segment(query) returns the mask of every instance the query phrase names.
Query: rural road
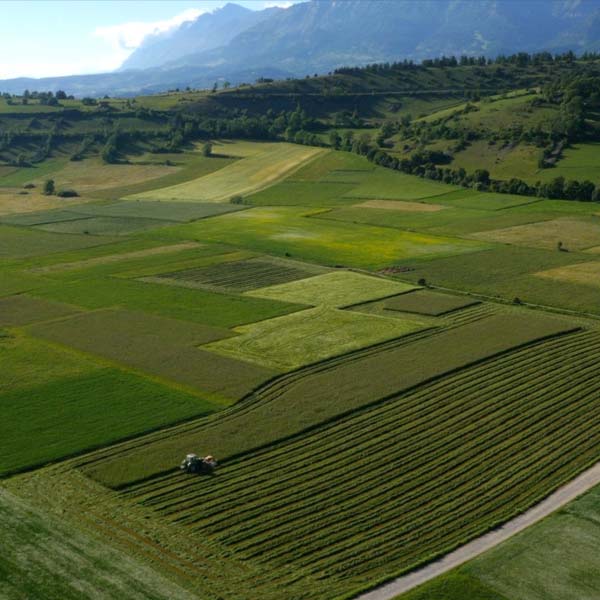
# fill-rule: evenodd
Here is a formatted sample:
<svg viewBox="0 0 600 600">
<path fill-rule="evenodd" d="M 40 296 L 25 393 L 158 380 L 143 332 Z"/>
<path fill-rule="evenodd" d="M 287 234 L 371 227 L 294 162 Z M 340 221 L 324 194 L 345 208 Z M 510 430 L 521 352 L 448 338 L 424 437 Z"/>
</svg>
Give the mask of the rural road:
<svg viewBox="0 0 600 600">
<path fill-rule="evenodd" d="M 540 503 L 496 529 L 474 540 L 436 561 L 359 596 L 354 600 L 391 600 L 400 594 L 408 591 L 472 559 L 508 539 L 512 536 L 544 518 L 600 483 L 600 463 L 597 463 L 569 483 L 561 487 Z"/>
</svg>

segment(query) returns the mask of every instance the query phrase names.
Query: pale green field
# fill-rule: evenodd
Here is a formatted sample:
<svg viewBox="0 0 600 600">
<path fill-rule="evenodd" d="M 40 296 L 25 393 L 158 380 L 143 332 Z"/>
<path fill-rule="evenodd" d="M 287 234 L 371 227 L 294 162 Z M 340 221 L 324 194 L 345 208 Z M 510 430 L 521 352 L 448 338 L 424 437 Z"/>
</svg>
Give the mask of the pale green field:
<svg viewBox="0 0 600 600">
<path fill-rule="evenodd" d="M 431 258 L 472 252 L 490 247 L 485 243 L 452 237 L 432 235 L 411 231 L 316 218 L 322 211 L 296 207 L 255 208 L 162 230 L 161 234 L 165 239 L 214 241 L 237 245 L 246 249 L 311 261 L 326 265 L 339 265 L 364 268 L 382 268 L 411 257 Z"/>
<path fill-rule="evenodd" d="M 324 152 L 322 149 L 299 145 L 276 143 L 235 143 L 219 146 L 215 150 L 245 157 L 218 171 L 191 181 L 153 191 L 149 191 L 126 197 L 168 201 L 173 200 L 195 202 L 226 202 L 236 195 L 244 196 L 264 188 L 287 176 L 304 163 Z"/>
<path fill-rule="evenodd" d="M 239 359 L 278 369 L 290 370 L 356 349 L 405 335 L 425 327 L 419 321 L 394 319 L 335 309 L 328 307 L 317 307 L 292 314 L 236 328 L 240 336 L 204 345 L 202 348 Z"/>
<path fill-rule="evenodd" d="M 370 276 L 348 271 L 338 271 L 287 283 L 266 287 L 246 293 L 250 295 L 301 304 L 307 304 L 315 306 L 342 307 L 403 293 L 415 289 L 415 286 L 385 279 Z"/>
</svg>

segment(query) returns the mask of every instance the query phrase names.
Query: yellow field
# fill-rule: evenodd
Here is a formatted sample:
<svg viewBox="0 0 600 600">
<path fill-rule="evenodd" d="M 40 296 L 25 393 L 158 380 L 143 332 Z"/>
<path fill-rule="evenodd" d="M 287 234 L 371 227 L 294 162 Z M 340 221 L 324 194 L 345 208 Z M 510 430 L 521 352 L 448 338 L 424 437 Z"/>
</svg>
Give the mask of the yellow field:
<svg viewBox="0 0 600 600">
<path fill-rule="evenodd" d="M 74 189 L 82 195 L 96 190 L 134 184 L 158 178 L 179 171 L 181 167 L 152 164 L 105 164 L 98 158 L 91 158 L 80 161 L 70 161 L 59 171 L 52 175 L 57 189 Z M 34 183 L 42 184 L 46 177 L 41 180 L 33 180 Z"/>
<path fill-rule="evenodd" d="M 370 200 L 355 206 L 359 207 L 372 208 L 397 211 L 412 212 L 437 212 L 449 207 L 436 204 L 429 204 L 418 202 L 399 201 L 387 200 Z"/>
<path fill-rule="evenodd" d="M 324 150 L 306 146 L 278 143 L 251 143 L 242 144 L 234 144 L 215 147 L 216 152 L 234 155 L 241 152 L 244 158 L 218 171 L 188 182 L 156 190 L 133 195 L 128 197 L 161 200 L 216 202 L 228 202 L 232 196 L 250 194 L 269 186 L 288 175 L 307 161 L 319 155 Z"/>
<path fill-rule="evenodd" d="M 591 286 L 600 287 L 600 262 L 586 262 L 542 271 L 534 274 L 538 277 L 571 283 Z"/>
<path fill-rule="evenodd" d="M 46 196 L 37 190 L 31 190 L 26 194 L 21 194 L 22 190 L 18 188 L 4 188 L 0 190 L 0 215 L 14 214 L 39 211 L 57 208 L 69 208 L 87 201 L 92 200 L 89 198 L 61 198 L 54 196 Z"/>
<path fill-rule="evenodd" d="M 538 222 L 506 228 L 475 233 L 469 236 L 481 240 L 546 249 L 556 249 L 559 240 L 563 245 L 566 250 L 581 250 L 600 245 L 600 218 L 589 219 L 560 218 L 554 220 Z"/>
</svg>

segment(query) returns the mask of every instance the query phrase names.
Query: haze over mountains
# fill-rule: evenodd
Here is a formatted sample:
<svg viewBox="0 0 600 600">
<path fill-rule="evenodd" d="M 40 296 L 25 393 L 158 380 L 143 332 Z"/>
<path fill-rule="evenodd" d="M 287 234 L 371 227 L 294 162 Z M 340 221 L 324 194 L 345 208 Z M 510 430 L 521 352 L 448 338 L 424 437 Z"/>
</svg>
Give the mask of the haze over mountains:
<svg viewBox="0 0 600 600">
<path fill-rule="evenodd" d="M 442 55 L 495 55 L 546 50 L 554 52 L 600 50 L 600 0 L 376 0 L 314 0 L 293 5 L 287 9 L 277 8 L 253 11 L 231 3 L 211 13 L 206 13 L 172 31 L 148 37 L 115 73 L 36 79 L 24 78 L 0 81 L 0 92 L 20 93 L 25 89 L 55 90 L 59 88 L 78 95 L 125 95 L 154 92 L 179 87 L 211 87 L 215 81 L 252 82 L 259 77 L 301 77 L 307 74 L 324 73 L 341 66 L 409 59 L 417 61 Z"/>
</svg>

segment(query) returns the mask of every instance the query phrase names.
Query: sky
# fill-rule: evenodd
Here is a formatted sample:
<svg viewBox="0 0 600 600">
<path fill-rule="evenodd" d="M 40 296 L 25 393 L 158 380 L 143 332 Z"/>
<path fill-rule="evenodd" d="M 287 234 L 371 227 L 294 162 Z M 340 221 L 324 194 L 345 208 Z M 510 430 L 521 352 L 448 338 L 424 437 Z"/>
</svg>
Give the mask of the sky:
<svg viewBox="0 0 600 600">
<path fill-rule="evenodd" d="M 153 32 L 170 30 L 187 20 L 192 20 L 204 12 L 208 12 L 227 4 L 226 0 L 2 0 L 0 4 L 0 79 L 19 77 L 40 77 L 103 72 L 116 69 L 143 40 L 145 36 Z M 235 0 L 235 3 L 254 10 L 259 10 L 272 6 L 286 7 L 299 0 Z"/>
</svg>

